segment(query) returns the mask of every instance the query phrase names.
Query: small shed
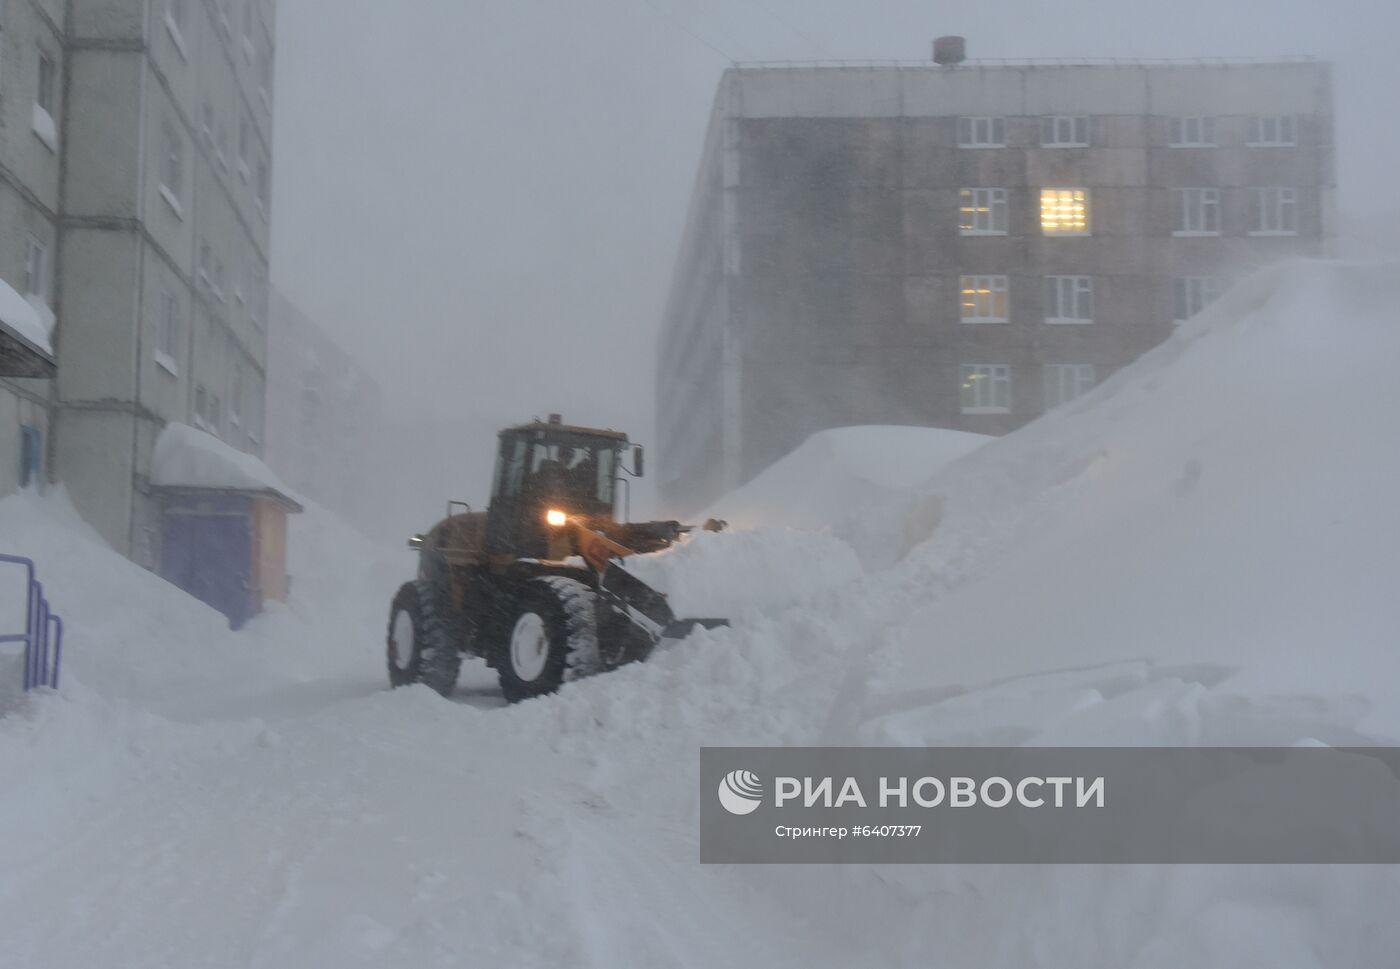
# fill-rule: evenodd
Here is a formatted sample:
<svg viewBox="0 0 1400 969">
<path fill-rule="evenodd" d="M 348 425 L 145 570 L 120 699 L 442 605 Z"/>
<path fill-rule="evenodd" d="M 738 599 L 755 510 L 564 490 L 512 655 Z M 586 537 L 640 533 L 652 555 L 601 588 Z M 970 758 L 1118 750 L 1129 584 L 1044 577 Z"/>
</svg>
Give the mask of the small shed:
<svg viewBox="0 0 1400 969">
<path fill-rule="evenodd" d="M 289 590 L 287 563 L 287 515 L 304 511 L 299 499 L 258 458 L 237 450 L 209 434 L 184 424 L 169 424 L 156 441 L 152 462 L 151 486 L 161 505 L 160 575 L 225 615 L 235 630 L 261 611 L 267 600 L 285 600 Z"/>
</svg>

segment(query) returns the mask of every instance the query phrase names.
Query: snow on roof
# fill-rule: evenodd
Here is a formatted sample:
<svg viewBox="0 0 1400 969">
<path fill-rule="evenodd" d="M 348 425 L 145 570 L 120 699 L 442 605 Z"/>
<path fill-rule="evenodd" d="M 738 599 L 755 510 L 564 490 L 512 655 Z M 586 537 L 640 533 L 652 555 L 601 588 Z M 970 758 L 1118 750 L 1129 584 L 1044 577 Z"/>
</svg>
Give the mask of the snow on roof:
<svg viewBox="0 0 1400 969">
<path fill-rule="evenodd" d="M 285 500 L 301 509 L 301 499 L 276 476 L 267 465 L 255 456 L 239 451 L 210 434 L 185 424 L 171 423 L 164 428 L 157 440 L 152 461 L 151 482 L 154 487 L 170 489 L 208 489 L 272 494 Z"/>
<path fill-rule="evenodd" d="M 52 361 L 53 355 L 50 334 L 52 315 L 46 308 L 42 311 L 2 280 L 0 280 L 0 326 L 33 347 Z"/>
</svg>

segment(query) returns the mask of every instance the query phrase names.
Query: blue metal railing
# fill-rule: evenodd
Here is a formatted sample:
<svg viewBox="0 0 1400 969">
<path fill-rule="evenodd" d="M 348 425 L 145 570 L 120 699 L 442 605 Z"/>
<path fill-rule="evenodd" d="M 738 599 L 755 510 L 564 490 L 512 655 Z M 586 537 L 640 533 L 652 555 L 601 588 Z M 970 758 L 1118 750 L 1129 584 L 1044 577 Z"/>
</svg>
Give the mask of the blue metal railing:
<svg viewBox="0 0 1400 969">
<path fill-rule="evenodd" d="M 61 618 L 50 611 L 49 605 L 43 594 L 43 585 L 37 580 L 35 565 L 31 559 L 0 554 L 0 563 L 21 566 L 26 570 L 26 628 L 22 634 L 0 634 L 0 643 L 24 643 L 23 690 L 28 691 L 41 687 L 57 688 L 62 651 L 63 625 Z"/>
</svg>

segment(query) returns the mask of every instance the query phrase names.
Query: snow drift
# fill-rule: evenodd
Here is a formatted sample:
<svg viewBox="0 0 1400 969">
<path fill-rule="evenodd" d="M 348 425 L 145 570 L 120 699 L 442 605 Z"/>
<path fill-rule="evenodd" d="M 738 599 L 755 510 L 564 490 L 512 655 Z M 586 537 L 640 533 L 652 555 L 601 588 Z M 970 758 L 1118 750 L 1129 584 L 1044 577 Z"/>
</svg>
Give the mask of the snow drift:
<svg viewBox="0 0 1400 969">
<path fill-rule="evenodd" d="M 18 965 L 406 966 L 712 966 L 744 961 L 780 966 L 1126 967 L 1391 965 L 1400 946 L 1400 875 L 1392 868 L 1103 867 L 703 868 L 696 863 L 697 747 L 703 744 L 1195 744 L 1396 743 L 1400 733 L 1396 654 L 1400 455 L 1393 443 L 1400 389 L 1389 373 L 1400 353 L 1400 267 L 1302 263 L 1259 274 L 1098 390 L 1012 435 L 967 452 L 925 481 L 912 472 L 866 508 L 839 487 L 810 492 L 801 528 L 713 534 L 635 564 L 695 615 L 735 608 L 739 623 L 660 650 L 652 660 L 503 711 L 478 708 L 488 680 L 473 669 L 452 704 L 423 689 L 382 689 L 383 614 L 395 584 L 413 573 L 407 553 L 368 548 L 314 510 L 293 523 L 293 601 L 236 636 L 211 612 L 113 555 L 54 500 L 0 500 L 0 544 L 49 550 L 52 597 L 73 625 L 65 688 L 0 721 L 0 772 L 16 781 L 0 797 L 0 961 Z M 822 470 L 800 451 L 766 478 L 799 483 Z M 888 454 L 894 429 L 845 431 L 846 443 Z M 845 538 L 861 532 L 886 536 L 857 558 Z"/>
</svg>

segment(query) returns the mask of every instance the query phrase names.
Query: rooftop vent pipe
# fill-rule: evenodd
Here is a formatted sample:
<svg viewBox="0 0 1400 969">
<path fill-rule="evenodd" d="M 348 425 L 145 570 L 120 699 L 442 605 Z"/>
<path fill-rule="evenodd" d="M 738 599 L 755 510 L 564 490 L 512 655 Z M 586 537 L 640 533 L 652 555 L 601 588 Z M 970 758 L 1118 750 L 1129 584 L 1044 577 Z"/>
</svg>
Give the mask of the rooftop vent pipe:
<svg viewBox="0 0 1400 969">
<path fill-rule="evenodd" d="M 966 58 L 966 39 L 962 36 L 943 36 L 935 39 L 933 43 L 933 59 L 936 64 L 943 66 L 955 66 L 963 62 Z"/>
</svg>

